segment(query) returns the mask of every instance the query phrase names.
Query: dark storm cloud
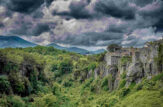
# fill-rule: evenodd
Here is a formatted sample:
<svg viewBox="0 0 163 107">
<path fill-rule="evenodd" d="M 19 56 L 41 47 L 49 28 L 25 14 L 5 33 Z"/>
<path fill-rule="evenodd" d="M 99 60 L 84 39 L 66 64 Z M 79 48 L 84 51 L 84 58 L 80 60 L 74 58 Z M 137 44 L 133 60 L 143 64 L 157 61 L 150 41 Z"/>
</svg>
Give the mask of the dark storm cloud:
<svg viewBox="0 0 163 107">
<path fill-rule="evenodd" d="M 37 9 L 33 12 L 30 14 L 34 19 L 38 19 L 36 18 L 40 19 L 38 18 L 43 18 L 44 14 L 43 11 L 44 5 L 41 6 L 41 7 Z"/>
<path fill-rule="evenodd" d="M 89 11 L 89 10 L 86 9 L 86 6 L 89 5 L 90 1 L 90 0 L 85 1 L 83 0 L 79 1 L 75 1 L 71 2 L 70 6 L 69 4 L 69 8 L 70 10 L 69 11 L 57 12 L 55 9 L 52 14 L 55 15 L 65 16 L 66 18 L 70 18 L 83 19 L 87 19 L 92 17 L 92 15 Z"/>
<path fill-rule="evenodd" d="M 109 32 L 95 33 L 97 32 L 89 32 L 91 33 L 86 33 L 78 35 L 68 36 L 67 37 L 64 41 L 60 40 L 58 41 L 57 39 L 56 42 L 61 43 L 65 42 L 63 43 L 67 44 L 76 45 L 93 46 L 104 46 L 108 44 L 109 43 L 118 43 L 118 44 L 120 43 L 123 36 L 121 33 Z M 105 41 L 102 43 L 100 43 L 100 41 Z"/>
<path fill-rule="evenodd" d="M 78 19 L 83 18 L 87 18 L 91 17 L 91 16 L 88 10 L 85 8 L 85 7 L 90 3 L 81 1 L 79 2 L 72 2 L 69 7 L 70 8 L 70 12 L 71 16 Z"/>
<path fill-rule="evenodd" d="M 142 40 L 142 38 L 137 38 L 132 36 L 130 37 L 125 41 L 129 41 L 130 42 L 122 45 L 125 46 L 129 46 L 140 47 L 144 46 L 144 45 L 146 42 L 155 40 L 157 39 L 151 39 L 153 38 L 146 40 Z"/>
<path fill-rule="evenodd" d="M 99 0 L 95 3 L 95 7 L 93 8 L 95 13 L 89 15 L 94 18 L 93 14 L 94 15 L 97 15 L 98 13 L 98 17 L 102 17 L 105 16 L 109 17 L 111 16 L 116 19 L 119 19 L 119 23 L 118 20 L 108 25 L 108 27 L 103 33 L 103 31 L 99 33 L 87 33 L 75 35 L 68 36 L 63 40 L 56 40 L 55 42 L 66 44 L 74 45 L 91 46 L 106 46 L 109 44 L 114 43 L 119 44 L 125 46 L 141 46 L 146 42 L 149 40 L 155 40 L 161 36 L 152 30 L 157 30 L 163 28 L 163 10 L 162 1 L 153 1 L 149 0 L 145 1 L 137 0 L 139 1 L 131 0 L 124 0 L 120 1 L 112 0 Z M 70 8 L 71 12 L 74 10 L 77 12 L 78 9 L 81 10 L 85 5 L 81 3 L 79 4 L 81 5 L 73 5 L 77 10 L 73 9 Z M 66 13 L 62 13 L 62 15 L 70 15 L 70 13 L 68 12 L 64 12 Z M 125 39 L 124 35 L 126 35 L 130 36 L 126 39 Z M 85 17 L 86 20 L 89 17 Z M 73 17 L 76 15 L 71 15 Z M 139 35 L 139 32 L 143 32 L 141 33 Z M 71 7 L 72 3 L 71 3 L 70 7 Z M 154 37 L 152 36 L 155 35 Z"/>
<path fill-rule="evenodd" d="M 151 20 L 151 21 L 155 20 L 156 24 L 155 22 L 152 26 L 158 28 L 156 30 L 158 31 L 163 28 L 163 13 L 162 15 L 163 11 L 163 1 L 160 1 L 153 3 L 153 5 L 148 4 L 150 5 L 146 7 L 138 12 L 138 14 L 144 18 L 145 19 Z"/>
<path fill-rule="evenodd" d="M 99 12 L 105 15 L 109 15 L 114 17 L 128 19 L 134 19 L 135 15 L 135 8 L 134 8 L 130 6 L 129 7 L 129 2 L 124 2 L 118 1 L 118 2 L 115 0 L 99 0 L 95 5 L 95 11 Z"/>
<path fill-rule="evenodd" d="M 43 33 L 46 32 L 50 31 L 50 28 L 48 24 L 46 23 L 37 23 L 34 27 L 33 24 L 30 22 L 22 22 L 21 26 L 20 24 L 19 27 L 14 29 L 10 31 L 12 34 L 19 35 L 23 35 L 34 36 L 38 36 Z"/>
<path fill-rule="evenodd" d="M 148 4 L 150 4 L 154 1 L 157 1 L 155 0 L 131 0 L 131 2 L 135 3 L 137 5 L 142 7 Z"/>
<path fill-rule="evenodd" d="M 163 18 L 161 19 L 154 25 L 157 29 L 156 28 L 156 32 L 163 32 Z"/>
<path fill-rule="evenodd" d="M 46 0 L 46 6 L 50 6 L 50 4 L 55 0 Z"/>
<path fill-rule="evenodd" d="M 134 7 L 129 6 L 129 2 L 121 2 L 114 0 L 100 0 L 95 3 L 95 5 L 92 5 L 92 7 L 94 11 L 93 12 L 89 12 L 91 11 L 85 7 L 88 6 L 91 1 L 89 0 L 86 1 L 82 0 L 80 1 L 74 2 L 76 1 L 71 2 L 70 6 L 69 7 L 69 11 L 57 12 L 57 10 L 55 10 L 53 11 L 53 15 L 57 15 L 70 17 L 78 19 L 82 19 L 95 18 L 103 17 L 104 15 L 111 16 L 119 18 L 128 19 L 134 19 L 135 17 L 135 11 L 136 11 Z"/>
<path fill-rule="evenodd" d="M 0 22 L 0 28 L 3 28 L 4 26 L 4 24 Z"/>
<path fill-rule="evenodd" d="M 32 32 L 33 34 L 33 35 L 37 36 L 43 33 L 43 32 L 47 32 L 50 31 L 49 25 L 47 24 L 42 23 L 38 23 L 34 28 Z"/>
<path fill-rule="evenodd" d="M 0 33 L 6 31 L 12 34 L 20 36 L 29 36 L 29 38 L 32 36 L 37 36 L 37 39 L 42 41 L 46 38 L 48 42 L 52 42 L 55 37 L 50 41 L 49 38 L 53 38 L 51 36 L 48 38 L 39 35 L 45 32 L 53 33 L 57 36 L 55 42 L 66 44 L 74 45 L 89 46 L 106 46 L 112 43 L 120 44 L 124 46 L 141 46 L 144 42 L 158 38 L 155 33 L 159 32 L 159 33 L 163 31 L 163 0 L 93 0 L 84 0 L 76 1 L 70 0 L 72 1 L 66 0 L 47 0 L 45 5 L 44 0 L 0 0 L 0 6 L 5 7 L 4 11 L 1 10 L 0 16 L 4 16 L 0 20 L 4 22 L 0 24 L 0 28 L 6 30 L 0 30 Z M 50 24 L 50 21 L 43 18 L 48 18 L 50 17 L 55 23 L 60 23 L 56 25 L 54 24 Z M 53 16 L 63 16 L 61 17 L 54 17 L 48 14 L 53 11 Z M 108 23 L 107 25 L 103 25 L 99 23 L 99 21 Z M 95 26 L 102 27 L 98 31 Z M 140 29 L 146 29 L 150 29 L 138 34 L 143 31 Z M 18 19 L 19 15 L 24 17 Z M 126 40 L 125 35 L 129 35 Z M 58 39 L 61 35 L 62 40 Z M 55 9 L 53 5 L 57 7 Z M 76 18 L 74 20 L 70 18 Z M 79 34 L 80 31 L 83 34 Z M 46 5 L 47 8 L 43 7 Z M 93 22 L 96 24 L 91 24 Z M 65 8 L 62 7 L 65 6 Z M 50 27 L 53 26 L 53 28 Z"/>
<path fill-rule="evenodd" d="M 34 11 L 40 7 L 44 2 L 44 0 L 1 0 L 1 2 L 4 2 L 0 4 L 4 5 L 9 9 L 13 11 L 19 12 L 22 13 L 30 13 Z"/>
<path fill-rule="evenodd" d="M 124 26 L 124 24 L 118 25 L 113 24 L 111 25 L 110 25 L 108 29 L 105 31 L 114 32 L 121 33 L 125 33 L 126 32 L 126 28 L 129 27 L 125 24 Z"/>
<path fill-rule="evenodd" d="M 32 28 L 33 25 L 32 22 L 25 22 L 25 21 L 22 21 L 20 25 L 20 22 L 17 22 L 16 20 L 15 25 L 14 25 L 12 30 L 10 30 L 11 33 L 15 35 L 28 35 L 30 32 L 29 32 L 30 28 Z M 16 25 L 16 26 L 15 25 Z M 15 27 L 14 26 L 15 26 Z"/>
</svg>

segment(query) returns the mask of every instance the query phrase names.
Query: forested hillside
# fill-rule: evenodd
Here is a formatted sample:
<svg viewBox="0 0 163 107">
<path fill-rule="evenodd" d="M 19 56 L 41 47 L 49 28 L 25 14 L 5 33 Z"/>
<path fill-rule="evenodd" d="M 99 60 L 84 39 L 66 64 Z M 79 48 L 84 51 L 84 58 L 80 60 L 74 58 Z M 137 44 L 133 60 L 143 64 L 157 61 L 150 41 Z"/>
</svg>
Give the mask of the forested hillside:
<svg viewBox="0 0 163 107">
<path fill-rule="evenodd" d="M 12 48 L 0 49 L 0 107 L 163 107 L 163 74 L 162 72 L 149 78 L 143 77 L 142 81 L 138 83 L 133 82 L 127 86 L 125 85 L 127 76 L 126 71 L 118 77 L 120 81 L 117 88 L 112 90 L 109 84 L 116 79 L 112 75 L 102 76 L 91 76 L 96 74 L 96 68 L 100 67 L 105 64 L 104 58 L 106 53 L 99 54 L 95 55 L 90 55 L 86 56 L 74 53 L 58 50 L 52 47 L 47 47 L 38 46 L 31 48 Z M 159 59 L 156 60 L 161 62 L 158 63 L 162 63 L 162 55 L 163 45 L 159 49 Z M 120 59 L 125 63 L 129 61 L 124 58 Z"/>
</svg>

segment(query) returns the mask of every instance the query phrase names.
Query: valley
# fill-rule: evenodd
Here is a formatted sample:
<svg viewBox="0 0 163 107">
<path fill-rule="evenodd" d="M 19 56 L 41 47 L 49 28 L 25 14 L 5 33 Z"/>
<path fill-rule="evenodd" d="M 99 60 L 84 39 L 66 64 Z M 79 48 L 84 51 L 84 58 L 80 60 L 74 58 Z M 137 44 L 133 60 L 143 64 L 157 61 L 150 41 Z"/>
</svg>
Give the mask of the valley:
<svg viewBox="0 0 163 107">
<path fill-rule="evenodd" d="M 75 53 L 68 52 L 64 50 L 59 50 L 52 47 L 45 47 L 41 46 L 22 48 L 10 48 L 0 49 L 0 106 L 5 107 L 73 107 L 163 107 L 163 75 L 162 71 L 163 61 L 163 44 L 162 40 L 147 43 L 147 47 L 141 49 L 129 48 L 115 48 L 110 46 L 111 51 L 108 48 L 108 52 L 92 55 L 83 55 Z"/>
</svg>

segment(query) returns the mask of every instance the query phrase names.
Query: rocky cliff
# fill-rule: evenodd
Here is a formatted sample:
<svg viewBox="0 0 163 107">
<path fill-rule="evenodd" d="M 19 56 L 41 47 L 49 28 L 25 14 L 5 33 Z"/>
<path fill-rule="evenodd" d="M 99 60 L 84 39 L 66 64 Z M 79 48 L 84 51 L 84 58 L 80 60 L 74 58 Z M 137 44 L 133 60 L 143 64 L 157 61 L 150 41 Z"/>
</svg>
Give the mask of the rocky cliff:
<svg viewBox="0 0 163 107">
<path fill-rule="evenodd" d="M 163 71 L 163 40 L 159 40 L 161 41 L 157 41 L 148 43 L 148 46 L 142 48 L 136 49 L 132 48 L 130 52 L 128 52 L 133 54 L 129 55 L 123 55 L 123 53 L 118 52 L 118 58 L 113 56 L 117 56 L 117 54 L 112 54 L 108 52 L 105 56 L 105 61 L 98 66 L 94 71 L 92 70 L 89 71 L 87 75 L 87 78 L 93 77 L 98 78 L 98 77 L 102 79 L 103 78 L 109 76 L 111 76 L 111 79 L 108 79 L 108 86 L 110 90 L 111 90 L 115 89 L 119 87 L 121 81 L 123 80 L 126 82 L 124 82 L 126 87 L 133 83 L 139 83 L 144 78 L 151 79 L 151 77 L 160 73 Z M 113 65 L 108 65 L 108 63 L 111 64 Z M 110 61 L 114 61 L 115 62 L 110 62 Z"/>
</svg>

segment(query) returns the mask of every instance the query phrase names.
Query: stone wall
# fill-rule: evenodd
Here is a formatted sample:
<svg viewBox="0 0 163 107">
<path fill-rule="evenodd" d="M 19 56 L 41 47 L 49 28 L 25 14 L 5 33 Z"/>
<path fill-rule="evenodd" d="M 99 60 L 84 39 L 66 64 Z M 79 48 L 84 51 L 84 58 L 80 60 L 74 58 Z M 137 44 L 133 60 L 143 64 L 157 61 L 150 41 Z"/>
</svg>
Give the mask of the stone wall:
<svg viewBox="0 0 163 107">
<path fill-rule="evenodd" d="M 120 55 L 115 53 L 116 54 L 107 53 L 105 56 L 105 61 L 107 64 L 108 65 L 118 65 L 119 60 L 121 56 Z"/>
</svg>

